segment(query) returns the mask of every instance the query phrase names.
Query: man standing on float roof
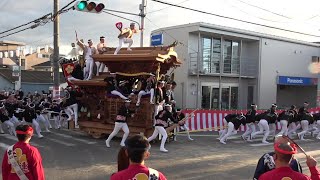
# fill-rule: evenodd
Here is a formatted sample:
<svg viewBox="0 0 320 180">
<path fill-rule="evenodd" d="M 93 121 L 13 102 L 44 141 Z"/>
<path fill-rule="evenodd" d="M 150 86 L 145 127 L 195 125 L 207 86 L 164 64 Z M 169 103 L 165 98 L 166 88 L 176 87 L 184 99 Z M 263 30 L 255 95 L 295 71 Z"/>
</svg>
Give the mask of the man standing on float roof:
<svg viewBox="0 0 320 180">
<path fill-rule="evenodd" d="M 92 55 L 97 54 L 97 50 L 96 49 L 93 45 L 93 43 L 91 39 L 88 40 L 88 45 L 86 45 L 82 42 L 76 37 L 77 44 L 83 49 L 85 62 L 84 75 L 84 79 L 87 80 L 91 80 L 93 75 L 94 59 L 93 61 Z"/>
<path fill-rule="evenodd" d="M 121 31 L 118 37 L 119 39 L 119 45 L 116 49 L 114 53 L 116 56 L 120 50 L 123 44 L 123 43 L 127 43 L 129 44 L 127 49 L 128 51 L 132 51 L 131 47 L 133 43 L 133 41 L 132 37 L 134 33 L 138 33 L 140 31 L 136 29 L 135 28 L 135 23 L 131 23 L 130 26 L 130 28 L 120 29 L 119 30 Z"/>
<path fill-rule="evenodd" d="M 106 45 L 105 41 L 105 37 L 103 36 L 100 37 L 100 41 L 97 45 L 97 49 L 99 53 L 99 54 L 103 54 L 105 51 Z M 105 66 L 105 64 L 104 63 L 100 63 L 98 60 L 97 62 L 95 62 L 97 66 L 97 71 L 96 75 L 99 76 L 99 73 L 104 72 Z"/>
</svg>

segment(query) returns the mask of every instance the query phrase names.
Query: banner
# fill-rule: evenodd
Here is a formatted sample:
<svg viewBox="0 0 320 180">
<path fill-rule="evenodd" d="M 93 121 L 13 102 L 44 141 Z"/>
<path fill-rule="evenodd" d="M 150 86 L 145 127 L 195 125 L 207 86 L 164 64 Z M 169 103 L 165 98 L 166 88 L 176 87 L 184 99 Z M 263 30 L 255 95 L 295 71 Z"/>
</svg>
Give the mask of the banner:
<svg viewBox="0 0 320 180">
<path fill-rule="evenodd" d="M 193 114 L 195 115 L 190 117 L 187 121 L 186 119 L 186 124 L 189 128 L 191 130 L 198 130 L 215 131 L 219 131 L 219 130 L 224 128 L 227 124 L 223 124 L 223 120 L 224 118 L 227 114 L 236 113 L 241 113 L 246 114 L 247 110 L 240 110 L 236 111 L 228 110 L 196 110 Z M 316 107 L 318 108 L 312 108 L 308 109 L 311 114 L 316 113 L 320 111 L 320 107 Z M 183 110 L 182 112 L 187 116 L 194 110 Z M 239 131 L 245 131 L 246 127 L 242 125 L 241 125 L 239 129 Z M 281 126 L 279 122 L 277 124 L 277 130 L 281 129 Z M 261 113 L 265 111 L 263 110 L 258 110 L 257 113 Z M 282 112 L 284 110 L 277 110 L 278 114 Z"/>
</svg>

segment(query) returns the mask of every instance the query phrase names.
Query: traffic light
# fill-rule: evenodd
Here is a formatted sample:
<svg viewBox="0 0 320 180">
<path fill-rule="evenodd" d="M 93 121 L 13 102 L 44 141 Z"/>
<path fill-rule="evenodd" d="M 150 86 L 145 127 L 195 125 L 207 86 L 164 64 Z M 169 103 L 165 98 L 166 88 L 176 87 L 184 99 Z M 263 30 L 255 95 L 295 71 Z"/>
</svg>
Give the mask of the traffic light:
<svg viewBox="0 0 320 180">
<path fill-rule="evenodd" d="M 91 2 L 83 0 L 84 1 L 77 1 L 74 6 L 76 10 L 86 12 L 96 13 L 100 13 L 105 7 L 106 6 L 102 3 Z"/>
</svg>

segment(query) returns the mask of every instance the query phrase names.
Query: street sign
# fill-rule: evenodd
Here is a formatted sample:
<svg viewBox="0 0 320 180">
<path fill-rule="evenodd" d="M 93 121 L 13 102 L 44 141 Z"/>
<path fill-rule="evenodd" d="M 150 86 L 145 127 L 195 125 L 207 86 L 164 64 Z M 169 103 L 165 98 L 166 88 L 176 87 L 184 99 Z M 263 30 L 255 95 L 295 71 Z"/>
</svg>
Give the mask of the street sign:
<svg viewBox="0 0 320 180">
<path fill-rule="evenodd" d="M 163 34 L 154 34 L 156 35 L 152 35 L 151 38 L 151 46 L 156 46 L 163 45 Z"/>
<path fill-rule="evenodd" d="M 20 67 L 15 65 L 15 66 L 12 67 L 12 76 L 15 77 L 19 77 L 20 75 Z"/>
</svg>

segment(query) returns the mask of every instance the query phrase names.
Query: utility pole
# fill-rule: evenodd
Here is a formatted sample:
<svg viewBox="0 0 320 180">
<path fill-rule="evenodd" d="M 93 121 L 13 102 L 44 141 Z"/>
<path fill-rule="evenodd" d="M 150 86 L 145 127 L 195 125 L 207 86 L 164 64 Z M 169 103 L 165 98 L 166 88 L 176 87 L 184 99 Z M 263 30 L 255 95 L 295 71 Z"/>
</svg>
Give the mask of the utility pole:
<svg viewBox="0 0 320 180">
<path fill-rule="evenodd" d="M 59 74 L 59 67 L 58 63 L 59 57 L 59 16 L 58 12 L 59 6 L 59 0 L 54 0 L 54 32 L 53 30 L 54 36 L 54 49 L 52 61 L 51 63 L 53 68 L 53 78 L 54 86 L 57 87 L 58 87 L 60 83 Z"/>
<path fill-rule="evenodd" d="M 142 0 L 142 5 L 141 3 L 139 8 L 140 10 L 141 23 L 141 27 L 140 27 L 141 29 L 140 34 L 141 32 L 140 43 L 140 47 L 143 47 L 143 43 L 144 29 L 144 19 L 146 15 L 146 12 L 147 0 Z"/>
</svg>

